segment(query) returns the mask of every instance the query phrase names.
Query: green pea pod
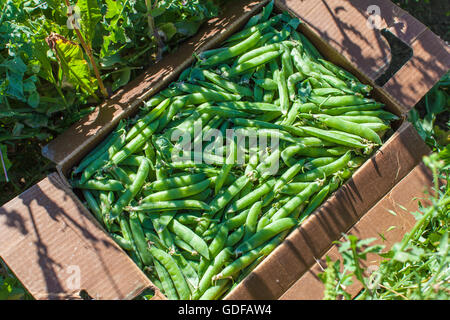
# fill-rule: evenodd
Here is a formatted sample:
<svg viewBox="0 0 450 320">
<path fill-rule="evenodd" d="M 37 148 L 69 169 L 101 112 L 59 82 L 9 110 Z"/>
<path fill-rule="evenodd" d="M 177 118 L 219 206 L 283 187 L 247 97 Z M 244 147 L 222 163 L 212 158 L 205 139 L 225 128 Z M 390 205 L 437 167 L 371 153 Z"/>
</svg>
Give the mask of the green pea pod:
<svg viewBox="0 0 450 320">
<path fill-rule="evenodd" d="M 353 154 L 349 151 L 342 156 L 338 159 L 327 165 L 319 167 L 314 169 L 298 175 L 294 178 L 294 182 L 304 182 L 313 181 L 317 179 L 325 178 L 336 172 L 337 172 L 346 167 L 350 161 Z"/>
<path fill-rule="evenodd" d="M 233 67 L 224 75 L 227 77 L 234 77 L 243 73 L 249 70 L 253 69 L 257 67 L 265 64 L 275 59 L 279 56 L 281 55 L 281 51 L 271 51 L 251 59 Z"/>
<path fill-rule="evenodd" d="M 272 222 L 257 232 L 247 240 L 240 245 L 234 250 L 234 255 L 239 256 L 246 252 L 250 251 L 256 248 L 261 245 L 268 240 L 274 237 L 278 234 L 293 227 L 297 224 L 297 220 L 290 218 L 282 218 Z"/>
<path fill-rule="evenodd" d="M 153 109 L 146 115 L 138 120 L 134 125 L 129 131 L 127 134 L 126 138 L 126 142 L 130 141 L 134 138 L 146 127 L 154 120 L 158 118 L 170 104 L 171 100 L 171 98 L 166 98 L 157 106 Z"/>
<path fill-rule="evenodd" d="M 209 250 L 207 245 L 202 238 L 201 238 L 190 229 L 180 223 L 176 220 L 172 220 L 168 226 L 169 230 L 175 234 L 183 240 L 189 244 L 200 254 L 207 259 L 209 259 Z"/>
<path fill-rule="evenodd" d="M 230 47 L 225 50 L 213 55 L 205 60 L 199 63 L 203 66 L 211 66 L 219 64 L 229 59 L 239 55 L 245 52 L 250 48 L 257 44 L 261 37 L 261 33 L 259 30 L 255 30 L 247 39 L 239 43 L 234 46 Z"/>
<path fill-rule="evenodd" d="M 187 283 L 181 270 L 174 259 L 170 255 L 163 251 L 151 245 L 149 249 L 155 259 L 159 261 L 161 264 L 168 272 L 180 299 L 185 300 L 189 299 L 190 295 L 191 295 L 189 287 Z"/>
<path fill-rule="evenodd" d="M 328 127 L 359 136 L 364 138 L 380 146 L 382 143 L 381 139 L 377 133 L 368 127 L 358 123 L 352 122 L 347 121 L 343 119 L 329 116 L 317 116 L 319 120 L 328 126 Z"/>
<path fill-rule="evenodd" d="M 140 132 L 130 141 L 126 144 L 124 148 L 119 151 L 111 158 L 110 163 L 114 164 L 118 164 L 125 159 L 139 148 L 143 146 L 148 138 L 154 133 L 157 128 L 159 124 L 158 120 L 151 123 Z"/>
<path fill-rule="evenodd" d="M 244 97 L 247 96 L 251 97 L 253 94 L 252 90 L 247 87 L 240 85 L 222 78 L 218 75 L 217 74 L 205 69 L 201 71 L 205 78 L 206 78 L 215 84 L 224 89 L 232 93 L 236 93 Z"/>
<path fill-rule="evenodd" d="M 283 218 L 287 217 L 298 207 L 310 198 L 313 194 L 317 192 L 322 184 L 322 182 L 313 182 L 301 192 L 297 195 L 293 197 L 285 204 L 271 217 L 271 221 L 276 221 Z"/>
</svg>

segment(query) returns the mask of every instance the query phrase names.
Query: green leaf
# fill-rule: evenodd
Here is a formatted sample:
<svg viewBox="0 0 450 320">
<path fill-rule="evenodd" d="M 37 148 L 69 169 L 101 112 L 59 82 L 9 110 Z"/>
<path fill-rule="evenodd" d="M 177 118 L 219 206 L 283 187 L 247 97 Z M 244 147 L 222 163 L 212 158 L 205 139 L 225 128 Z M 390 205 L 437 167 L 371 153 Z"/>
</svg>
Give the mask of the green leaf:
<svg viewBox="0 0 450 320">
<path fill-rule="evenodd" d="M 29 95 L 27 101 L 28 105 L 29 105 L 33 108 L 37 108 L 39 106 L 40 98 L 39 93 L 36 91 L 35 91 Z"/>
<path fill-rule="evenodd" d="M 78 0 L 77 5 L 80 9 L 80 25 L 86 41 L 87 43 L 91 44 L 94 37 L 95 31 L 97 25 L 102 19 L 100 8 L 98 4 L 97 0 Z"/>
<path fill-rule="evenodd" d="M 159 26 L 159 29 L 164 32 L 167 41 L 168 41 L 177 33 L 177 29 L 173 23 L 166 23 L 164 24 Z"/>
<path fill-rule="evenodd" d="M 90 69 L 88 64 L 84 57 L 81 47 L 74 43 L 63 38 L 56 40 L 56 46 L 61 64 L 61 68 L 68 81 L 74 85 L 77 89 L 81 88 L 82 89 L 92 96 L 97 88 L 97 80 L 93 77 L 91 75 Z"/>
<path fill-rule="evenodd" d="M 124 68 L 120 73 L 118 78 L 113 82 L 112 86 L 112 90 L 115 91 L 121 87 L 125 85 L 129 82 L 131 74 L 131 68 L 127 67 L 128 68 Z"/>
<path fill-rule="evenodd" d="M 159 16 L 160 16 L 165 13 L 166 9 L 167 8 L 162 7 L 158 7 L 151 10 L 151 16 L 154 18 L 158 17 Z"/>
</svg>

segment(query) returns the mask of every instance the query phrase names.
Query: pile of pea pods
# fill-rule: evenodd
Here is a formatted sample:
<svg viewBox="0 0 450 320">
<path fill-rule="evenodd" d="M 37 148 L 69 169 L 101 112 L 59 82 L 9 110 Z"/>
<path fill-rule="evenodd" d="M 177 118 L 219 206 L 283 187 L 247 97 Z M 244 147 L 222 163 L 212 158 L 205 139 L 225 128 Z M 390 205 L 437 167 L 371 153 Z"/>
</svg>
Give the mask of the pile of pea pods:
<svg viewBox="0 0 450 320">
<path fill-rule="evenodd" d="M 219 299 L 224 297 L 278 246 L 290 232 L 300 224 L 352 175 L 382 143 L 382 138 L 391 132 L 390 123 L 398 117 L 382 109 L 384 105 L 370 98 L 371 87 L 363 84 L 352 74 L 325 60 L 308 39 L 296 30 L 301 21 L 286 13 L 274 14 L 271 1 L 260 13 L 252 17 L 244 28 L 227 39 L 221 47 L 200 53 L 191 67 L 182 72 L 178 80 L 145 102 L 137 116 L 120 122 L 115 130 L 74 168 L 71 179 L 74 188 L 84 199 L 88 207 L 112 238 L 123 248 L 156 286 L 170 299 Z M 229 132 L 240 132 L 241 136 L 267 137 L 266 145 L 252 143 Z M 216 133 L 214 139 L 204 139 L 208 132 Z M 219 135 L 226 138 L 227 143 L 217 143 Z M 201 148 L 186 149 L 190 142 L 191 147 L 201 142 Z M 244 161 L 238 162 L 238 153 Z"/>
</svg>

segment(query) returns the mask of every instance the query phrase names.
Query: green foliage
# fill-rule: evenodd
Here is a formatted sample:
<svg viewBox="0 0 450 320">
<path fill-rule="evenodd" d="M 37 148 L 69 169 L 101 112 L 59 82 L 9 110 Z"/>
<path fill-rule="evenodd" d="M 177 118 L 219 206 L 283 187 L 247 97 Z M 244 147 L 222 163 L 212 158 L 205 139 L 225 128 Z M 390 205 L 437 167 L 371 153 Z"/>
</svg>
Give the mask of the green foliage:
<svg viewBox="0 0 450 320">
<path fill-rule="evenodd" d="M 33 300 L 32 296 L 25 290 L 21 284 L 17 279 L 8 269 L 1 259 L 0 262 L 0 300 Z"/>
<path fill-rule="evenodd" d="M 425 114 L 422 118 L 417 109 L 411 109 L 409 116 L 409 120 L 415 127 L 422 138 L 429 146 L 435 150 L 440 150 L 441 148 L 449 143 L 449 123 L 443 125 L 444 128 L 440 128 L 436 123 L 436 120 L 439 115 L 449 114 L 450 110 L 450 96 L 448 92 L 450 85 L 450 72 L 449 72 L 428 92 L 424 99 L 425 109 Z"/>
<path fill-rule="evenodd" d="M 450 164 L 450 147 L 446 146 L 440 153 L 436 153 L 424 158 L 424 162 L 433 172 L 435 184 L 435 196 L 428 198 L 432 205 L 426 206 L 421 205 L 418 212 L 412 213 L 417 221 L 412 230 L 404 236 L 401 242 L 395 244 L 388 252 L 382 253 L 382 246 L 368 246 L 374 239 L 359 240 L 353 236 L 348 236 L 344 242 L 340 242 L 339 252 L 341 253 L 343 269 L 340 268 L 340 260 L 333 262 L 328 258 L 326 270 L 319 276 L 325 284 L 325 299 L 341 297 L 347 299 L 351 299 L 350 294 L 346 292 L 345 288 L 352 284 L 354 277 L 364 288 L 355 299 L 380 299 L 384 300 L 413 299 L 448 300 L 450 296 L 450 268 L 449 240 L 450 202 L 449 182 Z M 384 259 L 377 270 L 370 275 L 364 272 L 362 265 L 368 251 L 377 254 Z M 445 179 L 447 183 L 439 187 L 438 179 Z"/>
<path fill-rule="evenodd" d="M 84 0 L 70 1 L 69 4 L 76 7 L 67 8 L 65 1 L 23 0 L 0 0 L 0 142 L 3 146 L 3 156 L 14 162 L 18 161 L 15 151 L 21 149 L 23 144 L 32 143 L 45 143 L 93 110 L 103 96 L 99 92 L 99 83 L 95 76 L 94 68 L 70 21 L 80 26 L 80 32 L 88 47 L 92 48 L 94 60 L 98 67 L 101 79 L 109 93 L 114 92 L 125 85 L 156 60 L 158 51 L 163 53 L 175 49 L 179 42 L 195 34 L 202 23 L 218 14 L 218 4 L 210 0 L 169 0 L 165 1 L 105 0 Z M 73 14 L 68 22 L 67 13 Z M 149 13 L 146 2 L 151 4 Z M 162 38 L 162 43 L 158 43 L 157 38 Z M 147 19 L 151 13 L 152 20 Z M 150 20 L 154 25 L 152 31 Z"/>
</svg>

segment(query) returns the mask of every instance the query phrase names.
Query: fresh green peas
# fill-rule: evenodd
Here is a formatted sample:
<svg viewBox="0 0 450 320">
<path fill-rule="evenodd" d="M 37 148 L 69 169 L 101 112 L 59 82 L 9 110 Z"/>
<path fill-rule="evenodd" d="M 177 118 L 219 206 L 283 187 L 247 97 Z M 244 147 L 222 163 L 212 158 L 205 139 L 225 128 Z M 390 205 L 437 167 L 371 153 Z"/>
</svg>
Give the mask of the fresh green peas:
<svg viewBox="0 0 450 320">
<path fill-rule="evenodd" d="M 169 225 L 169 230 L 186 242 L 200 254 L 207 259 L 209 259 L 209 250 L 207 245 L 202 238 L 201 238 L 196 234 L 189 228 L 183 225 L 176 220 L 172 220 Z"/>
<path fill-rule="evenodd" d="M 178 294 L 180 300 L 188 300 L 191 294 L 189 287 L 180 268 L 178 266 L 175 260 L 167 253 L 162 250 L 158 249 L 151 245 L 149 249 L 155 259 L 159 261 L 161 264 L 168 272 Z"/>
<path fill-rule="evenodd" d="M 277 220 L 276 220 L 267 225 L 262 229 L 258 231 L 252 236 L 247 240 L 245 241 L 235 249 L 234 254 L 239 257 L 241 254 L 252 250 L 278 234 L 293 227 L 297 224 L 297 220 L 290 218 L 282 218 Z"/>
<path fill-rule="evenodd" d="M 234 46 L 230 47 L 226 50 L 219 52 L 216 54 L 211 56 L 205 60 L 201 62 L 201 66 L 210 66 L 219 64 L 243 53 L 254 46 L 258 42 L 261 37 L 261 32 L 257 29 L 252 35 L 245 40 Z"/>
</svg>

